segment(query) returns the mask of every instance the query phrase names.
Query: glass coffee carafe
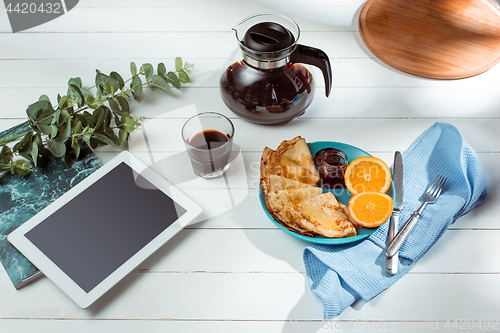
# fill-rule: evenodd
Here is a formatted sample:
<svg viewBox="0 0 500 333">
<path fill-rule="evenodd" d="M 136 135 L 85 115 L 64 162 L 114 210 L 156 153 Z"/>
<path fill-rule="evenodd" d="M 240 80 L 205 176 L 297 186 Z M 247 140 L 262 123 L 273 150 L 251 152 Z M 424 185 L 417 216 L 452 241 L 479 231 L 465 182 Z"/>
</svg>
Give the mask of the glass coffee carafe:
<svg viewBox="0 0 500 333">
<path fill-rule="evenodd" d="M 300 30 L 297 24 L 291 19 L 285 16 L 277 14 L 257 14 L 247 18 L 233 28 L 240 47 L 232 54 L 224 67 L 220 83 L 221 96 L 226 105 L 237 115 L 251 122 L 262 124 L 274 124 L 285 123 L 302 114 L 312 101 L 315 89 L 312 74 L 301 63 L 315 66 L 322 70 L 325 82 L 326 96 L 331 92 L 332 77 L 330 63 L 327 55 L 319 49 L 297 44 L 300 34 Z"/>
</svg>

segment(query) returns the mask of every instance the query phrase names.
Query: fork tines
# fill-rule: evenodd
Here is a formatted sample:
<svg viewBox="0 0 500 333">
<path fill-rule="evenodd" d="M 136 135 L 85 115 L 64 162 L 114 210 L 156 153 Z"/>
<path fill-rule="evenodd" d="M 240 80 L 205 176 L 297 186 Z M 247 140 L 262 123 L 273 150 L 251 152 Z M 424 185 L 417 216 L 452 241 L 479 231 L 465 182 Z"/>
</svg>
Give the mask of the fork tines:
<svg viewBox="0 0 500 333">
<path fill-rule="evenodd" d="M 442 175 L 438 175 L 430 188 L 429 186 L 428 192 L 431 196 L 436 197 L 438 197 L 440 194 L 442 190 L 447 179 L 443 176 Z"/>
</svg>

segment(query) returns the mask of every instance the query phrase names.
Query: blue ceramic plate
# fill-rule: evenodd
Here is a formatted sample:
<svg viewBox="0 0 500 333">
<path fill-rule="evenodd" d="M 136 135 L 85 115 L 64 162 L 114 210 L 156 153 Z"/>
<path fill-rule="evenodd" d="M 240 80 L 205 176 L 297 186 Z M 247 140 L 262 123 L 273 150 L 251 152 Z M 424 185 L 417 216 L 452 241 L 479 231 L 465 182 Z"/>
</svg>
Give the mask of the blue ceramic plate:
<svg viewBox="0 0 500 333">
<path fill-rule="evenodd" d="M 277 222 L 267 210 L 264 195 L 261 189 L 259 191 L 260 201 L 265 213 L 274 224 L 287 233 L 302 240 L 314 243 L 323 244 L 344 244 L 359 241 L 367 237 L 377 230 L 379 228 L 361 228 L 357 230 L 357 235 L 351 237 L 341 238 L 327 238 L 319 236 L 313 237 L 304 236 L 287 229 Z M 308 143 L 309 148 L 312 155 L 313 156 L 320 150 L 324 148 L 334 148 L 339 149 L 345 152 L 348 158 L 349 162 L 361 156 L 371 156 L 370 154 L 356 147 L 343 143 L 327 141 L 320 141 L 316 142 Z M 335 189 L 331 190 L 323 187 L 323 192 L 331 192 L 336 196 L 337 200 L 347 205 L 352 195 L 347 189 Z M 386 193 L 394 199 L 394 191 L 392 181 L 391 185 Z"/>
</svg>

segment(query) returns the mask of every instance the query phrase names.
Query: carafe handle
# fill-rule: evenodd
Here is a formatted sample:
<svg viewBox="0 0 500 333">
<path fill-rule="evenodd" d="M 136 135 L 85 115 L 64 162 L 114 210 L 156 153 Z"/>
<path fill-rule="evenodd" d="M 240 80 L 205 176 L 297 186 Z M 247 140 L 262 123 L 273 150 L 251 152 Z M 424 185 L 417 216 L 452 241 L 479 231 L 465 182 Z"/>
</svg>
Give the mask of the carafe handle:
<svg viewBox="0 0 500 333">
<path fill-rule="evenodd" d="M 329 59 L 325 52 L 321 50 L 315 48 L 302 45 L 298 44 L 296 50 L 290 55 L 290 59 L 292 63 L 302 63 L 312 65 L 319 68 L 322 72 L 324 77 L 325 83 L 325 93 L 328 98 L 331 91 L 332 81 L 332 73 Z"/>
</svg>

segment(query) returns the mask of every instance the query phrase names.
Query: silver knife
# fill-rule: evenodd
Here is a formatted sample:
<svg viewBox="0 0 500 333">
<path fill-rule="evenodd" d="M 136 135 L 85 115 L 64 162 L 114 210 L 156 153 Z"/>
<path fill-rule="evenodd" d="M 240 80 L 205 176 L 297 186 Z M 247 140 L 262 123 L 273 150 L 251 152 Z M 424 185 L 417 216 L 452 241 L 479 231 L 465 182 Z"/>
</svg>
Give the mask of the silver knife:
<svg viewBox="0 0 500 333">
<path fill-rule="evenodd" d="M 399 215 L 400 211 L 403 206 L 404 191 L 403 184 L 403 178 L 404 172 L 402 156 L 400 152 L 396 151 L 394 159 L 392 181 L 393 179 L 394 187 L 395 197 L 393 205 L 393 211 L 390 220 L 388 235 L 388 240 L 387 244 L 390 244 L 395 236 L 398 230 L 399 219 Z M 395 275 L 398 271 L 398 267 L 399 261 L 398 252 L 393 257 L 389 258 L 386 257 L 386 261 L 385 266 L 387 273 L 391 275 Z"/>
</svg>

